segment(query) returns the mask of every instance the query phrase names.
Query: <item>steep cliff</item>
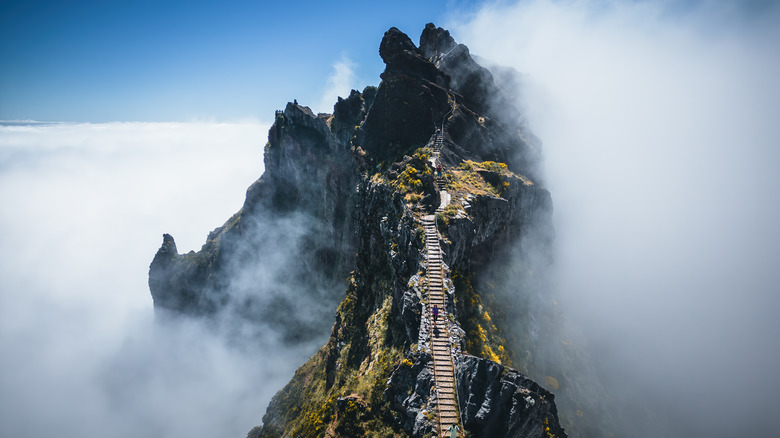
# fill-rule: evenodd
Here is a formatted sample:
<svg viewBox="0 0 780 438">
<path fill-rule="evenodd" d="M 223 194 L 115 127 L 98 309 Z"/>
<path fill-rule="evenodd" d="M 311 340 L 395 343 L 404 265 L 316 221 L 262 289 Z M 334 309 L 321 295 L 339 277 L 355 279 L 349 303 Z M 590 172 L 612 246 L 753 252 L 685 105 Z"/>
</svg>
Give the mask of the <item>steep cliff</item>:
<svg viewBox="0 0 780 438">
<path fill-rule="evenodd" d="M 359 176 L 349 147 L 337 139 L 338 132 L 331 131 L 331 126 L 356 125 L 363 113 L 363 100 L 359 92 L 343 103 L 359 107 L 356 111 L 338 111 L 327 119 L 316 116 L 307 108 L 291 102 L 277 115 L 265 148 L 265 174 L 248 188 L 243 207 L 221 227 L 212 231 L 200 251 L 181 255 L 177 253 L 173 237 L 167 234 L 150 267 L 149 284 L 156 310 L 202 316 L 240 318 L 259 330 L 266 325 L 282 331 L 289 342 L 327 332 L 335 305 L 343 295 L 343 280 L 354 265 L 354 188 Z M 333 306 L 320 306 L 323 300 Z"/>
<path fill-rule="evenodd" d="M 567 391 L 567 428 L 589 422 L 579 409 L 588 405 L 567 374 L 572 372 L 573 354 L 560 348 L 555 302 L 546 293 L 544 269 L 551 263 L 552 204 L 549 192 L 540 186 L 540 142 L 529 131 L 519 113 L 492 78 L 446 30 L 428 24 L 417 46 L 397 28 L 386 31 L 379 52 L 386 65 L 380 86 L 354 92 L 336 103 L 333 114 L 316 114 L 294 102 L 278 113 L 265 149 L 265 174 L 248 189 L 244 207 L 223 226 L 211 232 L 201 251 L 179 255 L 172 237 L 167 235 L 150 268 L 149 284 L 156 307 L 162 312 L 213 317 L 236 315 L 257 327 L 283 324 L 290 342 L 331 331 L 326 343 L 272 399 L 260 425 L 249 436 L 427 436 L 456 423 L 468 437 L 564 437 L 553 392 L 559 389 Z M 447 401 L 439 363 L 442 357 L 450 358 L 456 418 L 444 423 Z M 433 316 L 434 288 L 442 289 L 441 317 Z M 309 302 L 311 312 L 292 311 Z M 435 345 L 446 345 L 444 357 Z"/>
</svg>

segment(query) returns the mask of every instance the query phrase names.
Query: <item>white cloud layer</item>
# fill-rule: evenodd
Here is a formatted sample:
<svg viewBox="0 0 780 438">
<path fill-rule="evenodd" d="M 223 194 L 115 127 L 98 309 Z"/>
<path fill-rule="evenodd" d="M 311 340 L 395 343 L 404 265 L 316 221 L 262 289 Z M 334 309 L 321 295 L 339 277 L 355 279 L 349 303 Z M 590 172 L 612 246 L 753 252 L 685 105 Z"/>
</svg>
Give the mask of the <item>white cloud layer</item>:
<svg viewBox="0 0 780 438">
<path fill-rule="evenodd" d="M 354 73 L 355 65 L 345 54 L 338 61 L 333 64 L 333 70 L 327 81 L 326 86 L 322 93 L 322 96 L 316 111 L 326 113 L 332 113 L 334 104 L 336 103 L 339 97 L 346 98 L 352 89 L 357 87 L 355 72 Z"/>
<path fill-rule="evenodd" d="M 147 285 L 148 267 L 165 231 L 175 235 L 180 253 L 201 247 L 209 230 L 219 226 L 242 206 L 245 188 L 262 173 L 262 152 L 268 125 L 252 122 L 231 124 L 180 123 L 38 124 L 0 127 L 0 344 L 0 436 L 137 437 L 243 436 L 258 423 L 271 396 L 311 352 L 299 350 L 268 356 L 269 349 L 279 349 L 276 339 L 259 340 L 255 346 L 227 346 L 222 338 L 198 324 L 182 323 L 163 327 L 153 324 L 152 300 Z"/>
<path fill-rule="evenodd" d="M 780 324 L 775 312 L 780 306 L 780 175 L 779 171 L 780 69 L 780 10 L 776 3 L 543 1 L 493 3 L 452 28 L 457 38 L 478 55 L 527 74 L 523 100 L 533 131 L 545 142 L 547 184 L 553 196 L 558 237 L 557 263 L 561 302 L 591 336 L 607 375 L 626 376 L 619 382 L 627 393 L 657 398 L 682 419 L 693 436 L 776 435 L 780 430 L 778 398 L 780 355 L 776 347 Z"/>
</svg>

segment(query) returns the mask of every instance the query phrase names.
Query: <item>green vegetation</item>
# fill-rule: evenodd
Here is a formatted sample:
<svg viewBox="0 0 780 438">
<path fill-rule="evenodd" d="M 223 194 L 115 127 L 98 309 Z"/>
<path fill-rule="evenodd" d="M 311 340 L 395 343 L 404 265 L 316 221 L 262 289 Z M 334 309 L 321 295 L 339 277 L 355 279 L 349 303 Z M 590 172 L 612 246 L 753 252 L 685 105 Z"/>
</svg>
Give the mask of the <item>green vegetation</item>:
<svg viewBox="0 0 780 438">
<path fill-rule="evenodd" d="M 455 194 L 464 194 L 501 196 L 510 188 L 512 180 L 518 180 L 524 185 L 532 185 L 533 183 L 523 176 L 510 171 L 505 163 L 501 163 L 492 161 L 476 162 L 469 160 L 465 160 L 459 164 L 458 169 L 453 169 L 447 174 L 448 184 L 448 189 Z"/>
<path fill-rule="evenodd" d="M 459 201 L 453 199 L 446 207 L 439 212 L 436 213 L 436 221 L 437 227 L 442 234 L 446 234 L 446 230 L 450 223 L 452 219 L 456 217 L 460 214 L 466 214 L 462 206 Z"/>
<path fill-rule="evenodd" d="M 437 212 L 435 216 L 435 220 L 436 222 L 437 228 L 441 231 L 445 230 L 447 225 L 449 224 L 449 216 L 447 216 L 442 212 Z"/>
<path fill-rule="evenodd" d="M 361 309 L 366 303 L 361 297 L 354 277 L 350 277 L 346 296 L 337 309 L 337 319 L 332 336 L 328 343 L 304 365 L 297 370 L 294 377 L 273 399 L 264 418 L 263 437 L 294 436 L 320 437 L 327 434 L 342 436 L 392 437 L 400 433 L 388 425 L 393 414 L 383 396 L 388 378 L 395 367 L 412 365 L 408 359 L 404 360 L 402 349 L 394 344 L 388 334 L 392 329 L 389 325 L 393 294 L 387 293 L 375 309 Z M 361 324 L 361 315 L 366 315 L 368 310 L 367 320 Z"/>
<path fill-rule="evenodd" d="M 506 341 L 501 329 L 506 327 L 501 306 L 497 305 L 491 293 L 478 292 L 473 288 L 470 274 L 457 271 L 452 274 L 452 279 L 455 285 L 459 319 L 462 327 L 466 334 L 466 351 L 470 354 L 494 361 L 510 367 L 512 363 L 509 353 L 505 347 Z"/>
<path fill-rule="evenodd" d="M 547 418 L 545 418 L 544 423 L 544 428 L 547 438 L 556 438 L 556 436 L 552 433 L 551 433 L 549 425 L 549 419 Z"/>
<path fill-rule="evenodd" d="M 432 175 L 432 171 L 428 163 L 429 156 L 431 151 L 427 148 L 420 148 L 415 151 L 412 157 L 405 165 L 405 166 L 392 183 L 393 187 L 403 194 L 407 195 L 412 193 L 418 196 L 418 201 L 424 187 L 423 180 L 426 177 L 430 178 Z"/>
</svg>

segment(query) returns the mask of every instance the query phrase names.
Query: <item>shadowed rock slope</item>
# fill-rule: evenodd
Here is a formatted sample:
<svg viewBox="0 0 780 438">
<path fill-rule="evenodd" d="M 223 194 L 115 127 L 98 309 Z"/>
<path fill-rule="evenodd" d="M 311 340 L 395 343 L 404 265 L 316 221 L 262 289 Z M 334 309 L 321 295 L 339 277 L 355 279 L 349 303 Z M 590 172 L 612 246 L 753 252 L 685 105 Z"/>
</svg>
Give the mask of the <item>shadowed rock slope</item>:
<svg viewBox="0 0 780 438">
<path fill-rule="evenodd" d="M 379 52 L 386 65 L 379 86 L 356 91 L 336 103 L 333 114 L 316 114 L 294 102 L 278 113 L 265 149 L 265 174 L 248 189 L 244 207 L 221 227 L 211 232 L 201 251 L 178 255 L 173 238 L 167 234 L 150 267 L 149 286 L 159 312 L 241 320 L 256 328 L 279 327 L 290 343 L 321 336 L 325 344 L 273 398 L 259 426 L 248 433 L 251 437 L 384 436 L 430 436 L 436 432 L 430 349 L 418 336 L 426 302 L 424 278 L 427 270 L 423 216 L 433 214 L 441 201 L 430 159 L 437 130 L 443 134 L 440 158 L 451 203 L 436 215 L 450 298 L 447 311 L 455 334 L 454 362 L 462 437 L 566 437 L 566 428 L 601 430 L 604 420 L 596 420 L 597 393 L 587 394 L 595 377 L 578 372 L 576 354 L 561 343 L 556 305 L 546 292 L 545 269 L 551 262 L 551 195 L 539 184 L 539 142 L 526 128 L 519 113 L 492 78 L 447 31 L 428 24 L 417 45 L 395 27 L 384 33 Z M 559 419 L 555 391 L 565 391 L 567 408 Z"/>
</svg>

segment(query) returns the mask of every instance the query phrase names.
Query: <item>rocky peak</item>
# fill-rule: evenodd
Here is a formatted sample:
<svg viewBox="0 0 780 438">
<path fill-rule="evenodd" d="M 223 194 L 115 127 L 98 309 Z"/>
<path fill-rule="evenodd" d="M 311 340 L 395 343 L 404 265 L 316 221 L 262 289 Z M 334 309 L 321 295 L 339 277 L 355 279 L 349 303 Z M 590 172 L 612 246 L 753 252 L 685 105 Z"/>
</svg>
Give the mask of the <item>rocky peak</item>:
<svg viewBox="0 0 780 438">
<path fill-rule="evenodd" d="M 330 130 L 324 120 L 315 115 L 309 107 L 300 105 L 296 102 L 288 102 L 284 111 L 284 115 L 286 119 L 292 127 L 300 127 L 314 130 L 321 136 L 326 139 L 329 139 L 330 134 Z"/>
<path fill-rule="evenodd" d="M 370 111 L 357 133 L 355 140 L 357 146 L 367 153 L 368 166 L 396 160 L 413 149 L 426 144 L 451 108 L 449 94 L 449 77 L 423 56 L 408 36 L 396 28 L 391 28 L 385 34 L 380 45 L 380 55 L 387 64 Z"/>
<path fill-rule="evenodd" d="M 421 35 L 419 47 L 424 57 L 430 60 L 433 60 L 439 56 L 447 53 L 454 48 L 457 44 L 450 34 L 448 30 L 437 27 L 432 23 L 427 23 Z"/>
<path fill-rule="evenodd" d="M 410 151 L 429 142 L 436 130 L 443 130 L 449 146 L 442 159 L 454 164 L 463 159 L 504 162 L 514 169 L 535 179 L 539 179 L 540 143 L 524 125 L 519 112 L 497 85 L 491 73 L 476 62 L 465 45 L 456 43 L 448 31 L 429 23 L 421 35 L 419 48 L 414 45 L 409 37 L 394 27 L 386 32 L 380 46 L 380 53 L 386 64 L 373 106 L 354 138 L 354 144 L 367 153 L 366 159 L 369 166 L 397 160 Z"/>
<path fill-rule="evenodd" d="M 292 344 L 306 338 L 322 339 L 325 344 L 271 401 L 261 427 L 250 432 L 252 437 L 398 435 L 425 436 L 435 430 L 433 411 L 441 400 L 430 391 L 433 383 L 430 364 L 441 360 L 441 353 L 429 354 L 434 339 L 424 334 L 431 321 L 425 316 L 432 264 L 429 243 L 440 241 L 441 294 L 448 293 L 448 323 L 453 331 L 453 376 L 457 375 L 461 423 L 472 436 L 567 436 L 559 424 L 553 394 L 510 367 L 513 345 L 505 340 L 510 321 L 520 321 L 523 339 L 536 340 L 536 317 L 527 306 L 509 315 L 504 308 L 519 296 L 529 303 L 547 299 L 529 285 L 538 267 L 521 259 L 522 288 L 483 296 L 476 286 L 490 284 L 494 272 L 512 270 L 512 248 L 550 250 L 551 204 L 549 192 L 534 182 L 532 148 L 511 117 L 501 118 L 513 110 L 496 106 L 502 95 L 489 72 L 475 62 L 464 45 L 458 45 L 446 30 L 427 24 L 417 48 L 409 37 L 394 27 L 386 31 L 378 52 L 386 64 L 379 86 L 353 92 L 335 102 L 333 114 L 316 114 L 294 101 L 278 111 L 264 151 L 265 173 L 249 187 L 243 208 L 210 235 L 200 252 L 179 255 L 169 234 L 151 264 L 149 285 L 157 307 L 192 315 L 239 317 L 268 330 L 289 330 L 283 334 Z M 515 357 L 527 357 L 537 346 L 522 344 Z M 437 165 L 443 165 L 447 178 L 433 176 Z M 449 205 L 441 204 L 446 187 Z M 300 307 L 314 310 L 306 313 L 293 311 Z"/>
<path fill-rule="evenodd" d="M 446 78 L 423 54 L 414 44 L 408 36 L 393 26 L 385 33 L 380 45 L 379 53 L 386 65 L 385 74 L 390 73 L 403 73 L 422 78 L 432 82 L 437 83 L 442 86 L 446 86 Z"/>
</svg>

